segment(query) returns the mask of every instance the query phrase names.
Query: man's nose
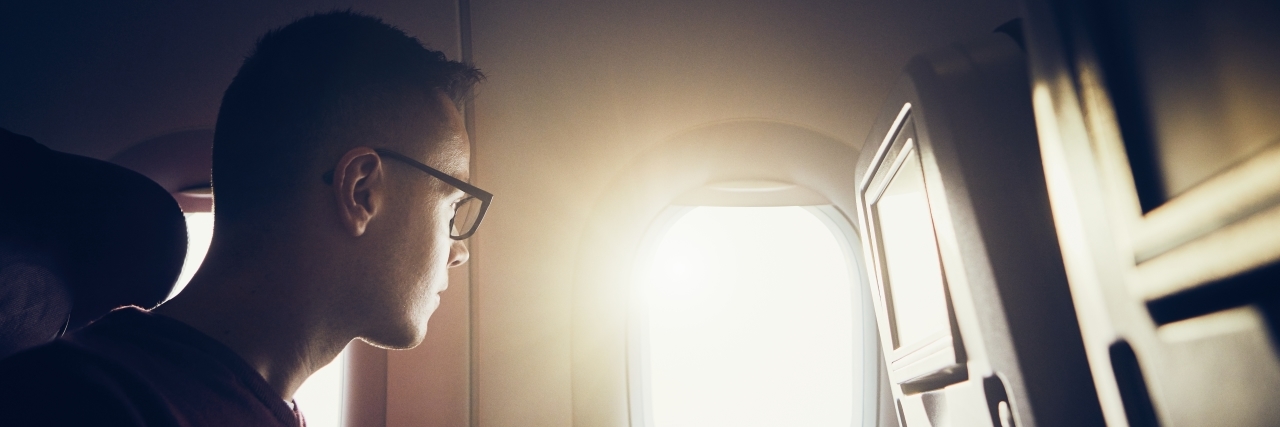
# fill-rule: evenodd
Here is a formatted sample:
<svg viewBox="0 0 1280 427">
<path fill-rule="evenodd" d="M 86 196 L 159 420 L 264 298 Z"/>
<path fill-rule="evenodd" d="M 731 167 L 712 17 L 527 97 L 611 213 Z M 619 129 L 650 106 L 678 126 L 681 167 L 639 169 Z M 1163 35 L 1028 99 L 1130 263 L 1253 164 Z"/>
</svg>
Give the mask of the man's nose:
<svg viewBox="0 0 1280 427">
<path fill-rule="evenodd" d="M 448 265 L 450 268 L 459 266 L 465 263 L 469 260 L 469 250 L 465 241 L 463 240 L 457 240 L 452 242 L 450 249 L 450 256 Z"/>
</svg>

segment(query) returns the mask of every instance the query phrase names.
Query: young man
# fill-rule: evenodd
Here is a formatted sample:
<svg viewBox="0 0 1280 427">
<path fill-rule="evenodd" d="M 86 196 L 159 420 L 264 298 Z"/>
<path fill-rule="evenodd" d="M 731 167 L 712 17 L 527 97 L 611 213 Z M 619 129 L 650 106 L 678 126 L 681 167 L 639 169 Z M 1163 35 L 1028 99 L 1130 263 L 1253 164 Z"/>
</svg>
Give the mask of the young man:
<svg viewBox="0 0 1280 427">
<path fill-rule="evenodd" d="M 475 230 L 492 196 L 468 184 L 469 143 L 458 108 L 483 75 L 476 69 L 424 48 L 418 41 L 376 19 L 344 11 L 307 17 L 263 37 L 224 95 L 216 127 L 214 155 L 215 234 L 204 264 L 181 295 L 150 312 L 135 308 L 119 309 L 67 338 L 14 356 L 0 364 L 0 425 L 225 426 L 298 426 L 304 423 L 290 397 L 310 374 L 329 363 L 351 340 L 358 338 L 386 348 L 411 348 L 421 342 L 447 282 L 447 270 L 469 259 L 463 240 Z"/>
</svg>

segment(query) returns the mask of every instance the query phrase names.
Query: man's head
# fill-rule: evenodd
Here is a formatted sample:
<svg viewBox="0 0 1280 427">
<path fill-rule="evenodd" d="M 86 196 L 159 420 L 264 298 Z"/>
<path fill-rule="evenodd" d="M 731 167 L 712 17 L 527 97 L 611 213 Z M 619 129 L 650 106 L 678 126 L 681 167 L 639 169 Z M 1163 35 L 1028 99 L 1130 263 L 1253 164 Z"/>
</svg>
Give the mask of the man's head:
<svg viewBox="0 0 1280 427">
<path fill-rule="evenodd" d="M 213 178 L 215 194 L 215 236 L 210 256 L 262 251 L 252 256 L 321 264 L 340 270 L 328 283 L 306 284 L 327 301 L 309 301 L 318 307 L 333 300 L 332 321 L 361 324 L 360 336 L 389 347 L 410 347 L 422 339 L 428 317 L 438 303 L 437 293 L 447 286 L 445 267 L 465 263 L 468 254 L 463 244 L 448 237 L 453 204 L 465 197 L 458 189 L 402 163 L 379 155 L 374 149 L 395 151 L 464 181 L 469 179 L 469 142 L 458 110 L 483 74 L 466 64 L 446 60 L 443 54 L 426 49 L 417 40 L 375 18 L 348 12 L 334 12 L 307 17 L 262 37 L 224 95 L 215 131 Z M 299 293 L 295 290 L 264 290 L 264 292 Z"/>
</svg>

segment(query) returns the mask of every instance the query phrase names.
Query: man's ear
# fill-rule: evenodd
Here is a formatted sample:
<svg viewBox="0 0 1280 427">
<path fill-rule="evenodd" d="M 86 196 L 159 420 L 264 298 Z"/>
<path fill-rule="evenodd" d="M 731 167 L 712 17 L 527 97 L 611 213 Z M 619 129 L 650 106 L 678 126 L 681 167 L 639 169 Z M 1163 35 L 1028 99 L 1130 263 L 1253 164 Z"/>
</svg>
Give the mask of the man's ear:
<svg viewBox="0 0 1280 427">
<path fill-rule="evenodd" d="M 338 217 L 343 227 L 354 237 L 363 235 L 371 219 L 378 214 L 381 208 L 385 190 L 384 170 L 380 158 L 372 148 L 358 147 L 348 151 L 336 164 L 333 175 L 333 194 L 337 203 Z"/>
</svg>

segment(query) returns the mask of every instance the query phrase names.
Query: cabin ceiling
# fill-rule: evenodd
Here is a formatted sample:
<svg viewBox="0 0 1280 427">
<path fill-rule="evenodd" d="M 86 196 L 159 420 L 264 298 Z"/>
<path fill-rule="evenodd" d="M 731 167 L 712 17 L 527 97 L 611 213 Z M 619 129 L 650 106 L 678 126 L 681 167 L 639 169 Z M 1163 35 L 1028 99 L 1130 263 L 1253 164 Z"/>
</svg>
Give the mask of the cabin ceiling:
<svg viewBox="0 0 1280 427">
<path fill-rule="evenodd" d="M 347 8 L 374 14 L 424 40 L 452 40 L 449 46 L 433 46 L 453 58 L 458 55 L 456 1 L 335 1 L 331 0 L 279 1 L 95 1 L 91 0 L 47 1 L 6 0 L 0 15 L 0 116 L 0 127 L 31 136 L 51 148 L 105 159 L 134 144 L 179 130 L 213 128 L 222 94 L 260 35 L 310 13 Z"/>
<path fill-rule="evenodd" d="M 580 134 L 600 143 L 657 140 L 691 127 L 726 119 L 759 118 L 796 123 L 859 146 L 901 68 L 915 53 L 991 29 L 1017 14 L 1012 0 L 974 2 L 806 0 L 748 0 L 738 1 L 672 0 L 633 2 L 472 0 L 474 61 L 492 77 L 481 94 L 481 114 L 537 129 L 557 120 L 589 120 L 584 127 L 605 127 L 604 133 L 586 129 Z M 104 158 L 142 140 L 178 130 L 212 127 L 221 95 L 258 35 L 308 13 L 346 7 L 375 14 L 430 43 L 457 59 L 457 2 L 388 0 L 334 1 L 105 2 L 81 0 L 60 2 L 6 1 L 0 24 L 0 126 L 29 135 L 55 149 Z"/>
</svg>

